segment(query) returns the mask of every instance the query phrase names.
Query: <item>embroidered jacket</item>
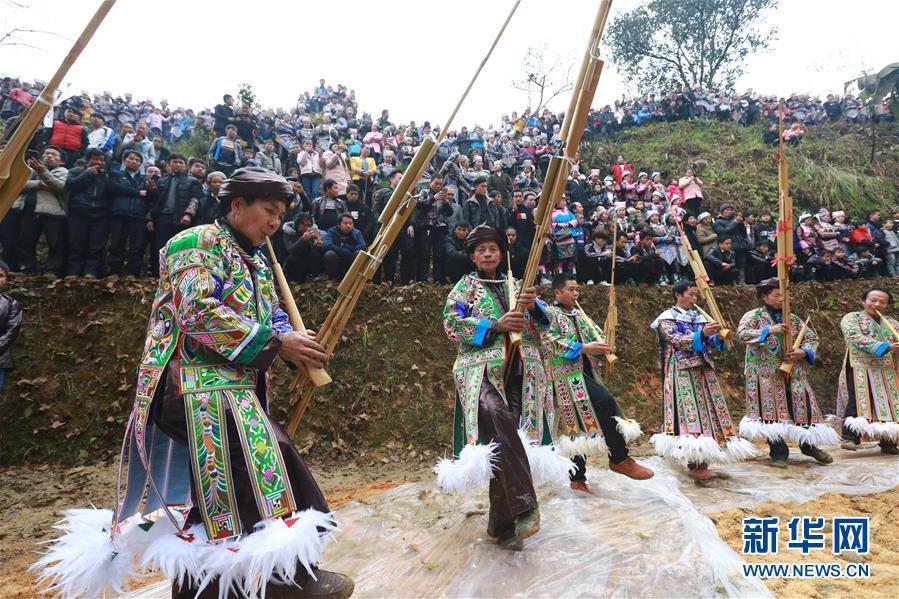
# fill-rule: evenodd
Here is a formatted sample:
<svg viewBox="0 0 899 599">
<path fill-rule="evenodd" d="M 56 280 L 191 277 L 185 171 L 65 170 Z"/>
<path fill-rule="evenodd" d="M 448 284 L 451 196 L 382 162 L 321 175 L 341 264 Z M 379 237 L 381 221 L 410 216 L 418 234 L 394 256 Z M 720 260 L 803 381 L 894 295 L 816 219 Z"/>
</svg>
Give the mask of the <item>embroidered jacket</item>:
<svg viewBox="0 0 899 599">
<path fill-rule="evenodd" d="M 774 314 L 764 306 L 745 313 L 741 319 L 737 333 L 738 337 L 746 346 L 744 374 L 756 374 L 768 375 L 779 369 L 783 359 L 783 336 L 778 334 L 770 335 L 769 329 L 782 321 L 782 314 L 778 312 Z M 809 327 L 799 347 L 806 353 L 807 361 L 801 360 L 795 362 L 797 368 L 807 371 L 809 365 L 814 365 L 819 336 Z M 798 334 L 804 322 L 795 314 L 791 314 L 791 332 L 794 340 Z"/>
<path fill-rule="evenodd" d="M 837 413 L 841 416 L 850 397 L 848 385 L 853 385 L 858 417 L 872 421 L 889 422 L 899 422 L 899 391 L 897 387 L 897 372 L 893 354 L 890 350 L 890 344 L 896 342 L 883 321 L 879 323 L 864 311 L 846 313 L 840 325 L 847 347 L 842 370 L 839 377 L 837 399 Z M 893 327 L 899 330 L 899 321 L 884 315 Z M 847 379 L 851 368 L 852 380 Z"/>
<path fill-rule="evenodd" d="M 601 357 L 581 353 L 583 346 L 592 342 L 605 342 L 604 334 L 598 326 L 595 331 L 577 308 L 570 310 L 558 305 L 548 307 L 550 327 L 543 337 L 547 356 L 548 368 L 558 409 L 558 434 L 570 437 L 578 435 L 594 436 L 601 433 L 586 387 L 584 376 L 589 376 L 597 382 L 601 382 Z"/>
<path fill-rule="evenodd" d="M 261 252 L 251 255 L 241 249 L 231 232 L 222 224 L 197 226 L 177 234 L 161 252 L 161 278 L 150 316 L 145 347 L 139 367 L 136 398 L 125 441 L 132 434 L 131 444 L 146 472 L 150 472 L 148 452 L 153 451 L 156 435 L 146 436 L 150 406 L 167 365 L 177 368 L 180 394 L 185 398 L 191 467 L 195 485 L 202 497 L 196 498 L 210 540 L 222 540 L 248 531 L 241 531 L 227 451 L 226 408 L 234 415 L 260 513 L 265 519 L 287 515 L 295 506 L 280 451 L 257 392 L 259 370 L 251 364 L 275 333 L 291 331 L 286 313 L 279 309 L 270 267 Z M 129 470 L 129 488 L 124 504 L 132 507 L 135 494 L 143 495 L 154 482 L 151 474 L 140 480 L 145 488 L 131 489 L 135 482 Z M 119 513 L 122 518 L 133 514 Z"/>
<path fill-rule="evenodd" d="M 450 340 L 460 345 L 453 369 L 457 401 L 457 427 L 454 446 L 457 455 L 464 445 L 478 443 L 477 413 L 480 389 L 485 377 L 504 397 L 504 364 L 508 350 L 507 335 L 494 331 L 493 326 L 508 309 L 509 304 L 506 280 L 492 281 L 481 279 L 471 273 L 459 280 L 447 297 L 444 312 L 444 329 Z M 526 313 L 528 327 L 522 335 L 520 354 L 523 375 L 521 428 L 525 429 L 532 441 L 544 441 L 544 419 L 551 418 L 551 399 L 541 354 L 539 330 L 548 329 L 549 323 L 543 302 L 538 301 L 535 311 Z M 514 290 L 519 290 L 520 282 L 513 279 Z"/>
</svg>

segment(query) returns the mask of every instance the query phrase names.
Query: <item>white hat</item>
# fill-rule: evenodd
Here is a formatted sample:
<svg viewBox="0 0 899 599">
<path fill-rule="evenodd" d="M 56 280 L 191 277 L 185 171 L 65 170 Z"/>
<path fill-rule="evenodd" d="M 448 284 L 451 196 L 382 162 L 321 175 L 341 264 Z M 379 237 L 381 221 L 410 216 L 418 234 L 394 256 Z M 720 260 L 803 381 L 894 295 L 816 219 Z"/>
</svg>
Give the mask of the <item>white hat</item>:
<svg viewBox="0 0 899 599">
<path fill-rule="evenodd" d="M 699 214 L 697 218 L 700 221 L 704 220 L 707 217 L 711 217 L 711 214 L 708 212 L 703 212 Z"/>
</svg>

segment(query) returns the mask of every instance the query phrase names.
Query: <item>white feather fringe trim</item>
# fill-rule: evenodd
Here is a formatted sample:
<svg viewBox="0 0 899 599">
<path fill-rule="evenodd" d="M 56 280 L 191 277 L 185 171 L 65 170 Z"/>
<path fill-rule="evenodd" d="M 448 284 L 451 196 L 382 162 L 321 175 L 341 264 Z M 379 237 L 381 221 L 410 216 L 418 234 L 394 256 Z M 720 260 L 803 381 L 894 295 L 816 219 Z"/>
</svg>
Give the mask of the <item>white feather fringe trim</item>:
<svg viewBox="0 0 899 599">
<path fill-rule="evenodd" d="M 308 573 L 318 563 L 331 532 L 337 529 L 332 515 L 312 510 L 292 514 L 289 518 L 272 520 L 259 524 L 254 532 L 237 539 L 221 543 L 209 543 L 203 525 L 194 525 L 187 533 L 177 534 L 172 523 L 158 512 L 146 517 L 136 516 L 123 523 L 114 540 L 110 540 L 111 510 L 71 510 L 57 527 L 65 534 L 52 542 L 49 551 L 29 569 L 42 571 L 38 582 L 45 585 L 45 592 L 57 593 L 65 599 L 90 598 L 106 595 L 118 596 L 127 591 L 129 578 L 139 578 L 143 572 L 157 572 L 174 581 L 205 586 L 214 579 L 219 578 L 220 596 L 224 599 L 231 592 L 254 599 L 262 595 L 269 580 L 293 581 L 300 565 Z"/>
<path fill-rule="evenodd" d="M 198 547 L 205 542 L 206 536 L 202 526 L 196 525 L 183 535 L 179 535 L 172 524 L 166 517 L 155 523 L 146 534 L 146 539 L 141 539 L 140 529 L 124 532 L 122 537 L 130 541 L 135 538 L 139 542 L 152 538 L 142 553 L 140 560 L 140 567 L 150 571 L 155 571 L 183 587 L 185 582 L 191 585 L 199 583 L 204 573 L 201 556 Z M 198 535 L 203 540 L 197 540 Z"/>
<path fill-rule="evenodd" d="M 789 435 L 788 429 L 792 423 L 776 422 L 765 422 L 760 419 L 744 416 L 739 423 L 739 433 L 741 437 L 750 441 L 762 441 L 775 442 L 779 440 L 785 440 Z"/>
<path fill-rule="evenodd" d="M 845 425 L 853 432 L 868 439 L 878 441 L 885 441 L 894 443 L 899 442 L 899 423 L 894 422 L 874 421 L 869 421 L 863 417 L 846 417 L 844 421 Z"/>
<path fill-rule="evenodd" d="M 613 417 L 617 422 L 616 428 L 623 437 L 626 444 L 630 444 L 640 438 L 644 434 L 639 424 L 636 420 L 623 418 L 616 416 Z"/>
<path fill-rule="evenodd" d="M 531 472 L 532 480 L 535 486 L 546 484 L 569 484 L 569 474 L 576 470 L 576 465 L 567 457 L 556 451 L 552 445 L 539 445 L 531 444 L 526 431 L 520 429 L 518 433 L 526 452 Z"/>
<path fill-rule="evenodd" d="M 717 462 L 723 463 L 728 461 L 728 457 L 718 444 L 714 437 L 704 435 L 700 436 L 686 435 L 675 436 L 664 433 L 659 433 L 652 436 L 650 440 L 654 447 L 656 454 L 684 465 L 692 463 L 697 464 L 704 463 L 709 464 Z"/>
<path fill-rule="evenodd" d="M 556 451 L 561 455 L 570 458 L 576 456 L 603 456 L 608 455 L 609 451 L 601 432 L 591 437 L 583 435 L 571 437 L 567 436 L 563 436 L 554 441 Z"/>
<path fill-rule="evenodd" d="M 261 522 L 254 532 L 238 541 L 212 545 L 204 544 L 202 559 L 204 574 L 199 586 L 204 587 L 212 581 L 218 579 L 220 599 L 226 599 L 232 591 L 239 596 L 255 599 L 264 595 L 265 585 L 272 579 L 294 583 L 299 565 L 308 573 L 312 574 L 312 566 L 318 563 L 331 533 L 337 529 L 333 515 L 309 509 L 286 518 Z M 205 536 L 201 527 L 196 533 Z"/>
<path fill-rule="evenodd" d="M 800 444 L 807 444 L 815 447 L 830 446 L 837 446 L 840 442 L 840 438 L 836 431 L 828 424 L 819 423 L 813 424 L 807 427 L 798 427 L 800 430 L 799 437 L 797 441 Z"/>
<path fill-rule="evenodd" d="M 131 551 L 121 538 L 111 539 L 110 534 L 113 515 L 112 510 L 84 509 L 73 509 L 65 512 L 65 517 L 53 527 L 64 532 L 63 536 L 48 543 L 49 548 L 39 560 L 29 567 L 30 571 L 41 570 L 37 585 L 43 587 L 43 592 L 57 594 L 64 599 L 90 597 L 97 597 L 107 593 L 116 597 L 129 589 L 129 578 L 138 577 Z"/>
<path fill-rule="evenodd" d="M 740 462 L 757 457 L 759 454 L 758 450 L 753 443 L 745 439 L 735 436 L 727 440 L 725 448 L 725 453 L 728 463 L 733 463 Z"/>
<path fill-rule="evenodd" d="M 476 487 L 480 487 L 487 483 L 493 475 L 493 466 L 497 459 L 496 450 L 498 445 L 495 441 L 485 445 L 468 445 L 463 448 L 458 459 L 454 460 L 444 458 L 439 460 L 433 470 L 437 477 L 438 484 L 445 493 L 452 493 L 463 494 Z"/>
</svg>

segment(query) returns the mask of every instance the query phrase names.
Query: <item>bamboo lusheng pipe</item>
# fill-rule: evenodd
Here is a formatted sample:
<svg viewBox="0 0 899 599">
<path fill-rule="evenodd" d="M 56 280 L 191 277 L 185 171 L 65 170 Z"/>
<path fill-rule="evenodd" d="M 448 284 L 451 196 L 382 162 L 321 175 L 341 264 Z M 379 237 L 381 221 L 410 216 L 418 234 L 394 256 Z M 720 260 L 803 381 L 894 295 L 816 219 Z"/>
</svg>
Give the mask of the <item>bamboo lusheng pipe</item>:
<svg viewBox="0 0 899 599">
<path fill-rule="evenodd" d="M 552 157 L 544 179 L 544 183 L 535 213 L 535 232 L 521 283 L 522 290 L 534 286 L 537 268 L 544 250 L 544 241 L 550 224 L 552 212 L 561 196 L 567 177 L 568 160 L 572 158 L 577 150 L 596 87 L 601 67 L 598 55 L 600 39 L 610 10 L 611 0 L 603 0 L 599 5 L 590 36 L 562 125 L 560 133 L 563 143 L 556 155 Z M 523 312 L 523 308 L 520 304 L 516 310 Z"/>
<path fill-rule="evenodd" d="M 882 323 L 885 325 L 890 333 L 897 342 L 899 342 L 899 333 L 892 325 L 887 318 L 883 316 L 880 312 L 875 310 Z M 894 368 L 896 364 L 896 358 L 893 354 Z"/>
<path fill-rule="evenodd" d="M 508 248 L 506 252 L 507 262 L 507 290 L 509 298 L 509 311 L 515 311 L 517 302 L 514 285 L 510 251 L 509 253 Z M 521 343 L 522 334 L 518 332 L 509 332 L 507 339 L 514 345 Z"/>
<path fill-rule="evenodd" d="M 266 243 L 273 271 L 280 290 L 280 295 L 285 307 L 291 325 L 294 331 L 306 334 L 307 330 L 303 322 L 286 277 L 273 249 L 270 239 L 266 237 Z M 333 381 L 324 369 L 310 367 L 306 365 L 300 365 L 301 369 L 306 371 L 308 377 L 317 388 L 328 384 Z"/>
<path fill-rule="evenodd" d="M 719 335 L 724 341 L 727 347 L 731 346 L 732 331 L 724 326 L 725 322 L 708 282 L 709 278 L 704 265 L 698 251 L 693 249 L 680 222 L 678 224 L 681 241 L 687 253 L 689 263 L 694 274 L 694 279 L 701 296 L 708 306 L 711 316 L 697 306 L 698 310 L 708 319 L 722 325 Z"/>
<path fill-rule="evenodd" d="M 614 347 L 608 336 L 601 333 L 594 321 L 590 318 L 576 300 L 575 306 L 587 323 L 597 341 L 603 342 L 612 347 L 613 352 L 614 351 Z M 611 367 L 618 359 L 612 352 L 604 355 L 609 359 L 610 355 L 613 359 L 608 361 L 608 366 Z"/>
<path fill-rule="evenodd" d="M 15 131 L 9 138 L 4 149 L 0 154 L 0 222 L 5 217 L 13 203 L 32 174 L 32 170 L 25 161 L 27 148 L 48 111 L 55 101 L 55 93 L 64 78 L 115 3 L 115 0 L 104 0 L 84 29 L 40 95 L 31 105 L 18 125 Z"/>
<path fill-rule="evenodd" d="M 606 341 L 613 348 L 613 352 L 606 355 L 609 372 L 611 372 L 612 368 L 619 358 L 614 354 L 616 330 L 618 321 L 617 300 L 615 289 L 616 256 L 617 246 L 617 239 L 618 229 L 617 220 L 613 220 L 612 227 L 612 257 L 611 272 L 608 302 L 608 310 L 605 325 Z"/>
<path fill-rule="evenodd" d="M 778 203 L 779 209 L 779 214 L 777 234 L 777 275 L 783 302 L 782 306 L 783 322 L 791 323 L 790 280 L 790 267 L 794 260 L 792 215 L 793 215 L 792 199 L 789 194 L 788 164 L 785 159 L 785 146 L 783 140 L 783 101 L 779 105 L 779 115 L 778 120 L 779 142 L 778 173 L 779 195 Z M 783 334 L 783 348 L 792 347 L 791 330 L 788 324 L 787 329 Z M 792 372 L 792 364 L 785 362 L 780 368 L 786 372 Z"/>
<path fill-rule="evenodd" d="M 808 317 L 804 322 L 791 347 L 793 351 L 800 349 L 804 338 L 809 329 L 810 317 Z M 778 367 L 784 374 L 791 375 L 795 366 L 795 362 L 785 361 Z"/>
<path fill-rule="evenodd" d="M 339 295 L 319 332 L 319 342 L 330 354 L 334 350 L 368 279 L 374 275 L 383 257 L 415 208 L 416 202 L 415 196 L 411 193 L 425 169 L 436 153 L 437 148 L 449 130 L 454 119 L 502 36 L 521 2 L 516 0 L 488 50 L 435 140 L 427 139 L 418 150 L 379 218 L 382 226 L 368 250 L 367 255 L 359 254 L 338 288 Z M 315 388 L 301 370 L 292 383 L 291 405 L 300 400 L 287 426 L 288 435 L 294 435 Z"/>
</svg>

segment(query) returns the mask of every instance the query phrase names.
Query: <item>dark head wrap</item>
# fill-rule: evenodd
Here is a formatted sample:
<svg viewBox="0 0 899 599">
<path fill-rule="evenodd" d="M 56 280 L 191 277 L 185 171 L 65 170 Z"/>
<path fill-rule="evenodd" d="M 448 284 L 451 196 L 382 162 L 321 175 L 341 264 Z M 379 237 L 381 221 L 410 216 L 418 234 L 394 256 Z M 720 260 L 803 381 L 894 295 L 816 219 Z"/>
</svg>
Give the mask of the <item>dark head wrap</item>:
<svg viewBox="0 0 899 599">
<path fill-rule="evenodd" d="M 231 177 L 225 180 L 222 184 L 218 197 L 223 206 L 230 205 L 231 200 L 237 197 L 250 198 L 272 198 L 281 200 L 289 205 L 295 195 L 289 182 L 279 175 L 267 170 L 257 167 L 246 167 L 234 171 Z"/>
<path fill-rule="evenodd" d="M 779 279 L 775 277 L 767 279 L 760 282 L 756 285 L 756 292 L 758 296 L 762 296 L 775 289 L 778 289 L 780 285 Z"/>
<path fill-rule="evenodd" d="M 480 244 L 487 241 L 495 241 L 502 252 L 506 251 L 507 240 L 504 235 L 496 229 L 485 224 L 481 224 L 474 228 L 468 235 L 465 240 L 466 252 L 469 254 L 473 253 L 476 247 Z"/>
</svg>

